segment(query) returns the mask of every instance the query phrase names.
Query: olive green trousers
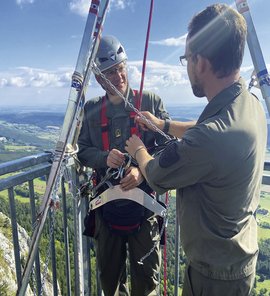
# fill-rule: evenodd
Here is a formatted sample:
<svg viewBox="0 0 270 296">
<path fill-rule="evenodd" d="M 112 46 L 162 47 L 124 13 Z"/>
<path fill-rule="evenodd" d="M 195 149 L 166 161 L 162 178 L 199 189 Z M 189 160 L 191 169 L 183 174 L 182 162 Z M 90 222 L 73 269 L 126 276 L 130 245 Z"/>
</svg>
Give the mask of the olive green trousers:
<svg viewBox="0 0 270 296">
<path fill-rule="evenodd" d="M 102 290 L 105 296 L 152 296 L 159 295 L 159 278 L 161 259 L 160 247 L 158 242 L 154 250 L 143 262 L 143 265 L 137 262 L 153 248 L 155 243 L 159 238 L 159 228 L 157 220 L 154 216 L 143 221 L 139 232 L 130 235 L 122 236 L 117 235 L 111 232 L 101 216 L 100 212 L 97 211 L 95 222 L 96 222 L 95 235 L 94 234 L 95 242 L 97 263 L 98 263 L 99 274 Z M 131 291 L 128 290 L 127 277 L 127 259 L 129 259 L 130 273 L 130 281 Z"/>
<path fill-rule="evenodd" d="M 241 279 L 235 280 L 221 280 L 213 279 L 206 277 L 190 266 L 188 265 L 186 268 L 182 296 L 249 296 L 253 287 L 255 279 L 255 272 L 249 276 Z"/>
</svg>

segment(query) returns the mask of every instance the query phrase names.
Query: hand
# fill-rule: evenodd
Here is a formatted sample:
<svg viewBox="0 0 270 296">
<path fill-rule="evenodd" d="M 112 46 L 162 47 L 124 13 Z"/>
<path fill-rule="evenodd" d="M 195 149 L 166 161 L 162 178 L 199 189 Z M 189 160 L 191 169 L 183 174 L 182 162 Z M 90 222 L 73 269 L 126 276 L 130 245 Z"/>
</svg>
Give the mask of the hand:
<svg viewBox="0 0 270 296">
<path fill-rule="evenodd" d="M 133 134 L 126 142 L 125 150 L 134 158 L 135 158 L 135 154 L 138 149 L 143 148 L 146 150 L 147 150 L 145 146 L 139 137 L 134 134 Z"/>
<path fill-rule="evenodd" d="M 113 168 L 117 168 L 121 166 L 124 162 L 125 161 L 125 157 L 123 153 L 120 151 L 116 149 L 112 149 L 109 153 L 107 157 L 107 166 Z"/>
<path fill-rule="evenodd" d="M 124 191 L 126 191 L 132 189 L 136 187 L 142 183 L 144 179 L 143 176 L 140 171 L 137 167 L 129 167 L 126 172 L 125 175 L 125 177 L 121 179 L 120 184 L 121 189 Z"/>
<path fill-rule="evenodd" d="M 147 111 L 141 111 L 141 114 L 154 125 L 161 129 L 164 127 L 164 120 L 160 119 L 159 119 L 156 117 L 151 113 Z M 142 117 L 140 117 L 139 115 L 135 117 L 135 122 L 139 125 L 141 129 L 146 131 L 147 130 L 154 130 L 152 126 Z"/>
</svg>

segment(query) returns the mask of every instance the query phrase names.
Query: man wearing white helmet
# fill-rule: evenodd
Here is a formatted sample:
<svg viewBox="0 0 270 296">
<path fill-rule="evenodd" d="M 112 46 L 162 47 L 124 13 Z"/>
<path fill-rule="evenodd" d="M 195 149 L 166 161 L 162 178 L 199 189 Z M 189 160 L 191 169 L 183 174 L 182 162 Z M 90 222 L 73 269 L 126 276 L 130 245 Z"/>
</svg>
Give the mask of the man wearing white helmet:
<svg viewBox="0 0 270 296">
<path fill-rule="evenodd" d="M 141 265 L 137 262 L 152 249 L 159 238 L 159 227 L 157 218 L 147 209 L 134 201 L 118 200 L 107 203 L 95 211 L 95 230 L 93 234 L 96 244 L 96 253 L 102 289 L 105 296 L 124 295 L 130 295 L 127 286 L 123 284 L 123 278 L 126 278 L 126 270 L 127 248 L 129 253 L 130 271 L 131 295 L 135 296 L 150 295 L 158 295 L 157 288 L 160 269 L 160 251 L 158 243 L 153 251 Z M 97 184 L 104 176 L 108 168 L 119 168 L 125 160 L 123 154 L 126 140 L 134 133 L 139 135 L 150 153 L 159 144 L 164 143 L 165 139 L 156 132 L 140 130 L 135 124 L 134 119 L 136 114 L 100 75 L 95 78 L 106 92 L 104 96 L 94 98 L 85 103 L 84 118 L 80 135 L 78 141 L 79 148 L 78 157 L 82 164 L 95 170 L 97 174 Z M 169 119 L 168 114 L 164 108 L 161 99 L 153 93 L 144 91 L 140 102 L 138 92 L 129 87 L 126 62 L 127 56 L 121 43 L 113 36 L 106 36 L 101 39 L 95 62 L 100 70 L 115 88 L 134 106 L 138 109 L 150 112 L 161 119 Z M 119 180 L 110 180 L 114 185 L 119 183 L 123 192 L 138 187 L 150 194 L 152 190 L 146 182 L 136 164 L 132 164 L 126 171 L 124 177 Z"/>
</svg>

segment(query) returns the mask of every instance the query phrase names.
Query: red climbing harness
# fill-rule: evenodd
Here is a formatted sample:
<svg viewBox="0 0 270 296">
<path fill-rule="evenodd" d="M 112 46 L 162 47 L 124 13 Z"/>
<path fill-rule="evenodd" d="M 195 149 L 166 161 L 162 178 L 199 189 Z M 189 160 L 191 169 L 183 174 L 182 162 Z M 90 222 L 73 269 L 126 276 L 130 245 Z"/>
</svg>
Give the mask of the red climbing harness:
<svg viewBox="0 0 270 296">
<path fill-rule="evenodd" d="M 105 151 L 109 151 L 110 149 L 109 144 L 109 140 L 108 129 L 109 131 L 108 123 L 108 119 L 106 114 L 107 110 L 107 106 L 106 103 L 107 99 L 105 95 L 102 98 L 101 118 L 102 137 L 103 149 Z M 136 115 L 136 113 L 134 110 L 130 111 L 130 131 L 131 135 L 135 134 L 139 136 L 140 136 L 138 126 L 135 124 L 134 119 Z M 141 104 L 140 98 L 139 98 L 137 89 L 133 91 L 134 97 L 134 104 L 137 109 L 140 110 Z"/>
</svg>

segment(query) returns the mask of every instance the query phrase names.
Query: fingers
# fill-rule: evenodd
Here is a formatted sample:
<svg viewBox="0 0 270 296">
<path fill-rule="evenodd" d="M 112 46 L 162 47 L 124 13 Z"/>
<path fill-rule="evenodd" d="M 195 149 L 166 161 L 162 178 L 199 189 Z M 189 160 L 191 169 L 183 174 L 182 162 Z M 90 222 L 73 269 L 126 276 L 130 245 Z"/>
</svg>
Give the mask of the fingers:
<svg viewBox="0 0 270 296">
<path fill-rule="evenodd" d="M 123 153 L 116 149 L 112 149 L 109 153 L 108 157 L 107 158 L 107 166 L 113 168 L 117 168 L 121 166 L 124 162 L 125 161 L 125 157 Z"/>
<path fill-rule="evenodd" d="M 127 170 L 126 175 L 120 182 L 120 186 L 123 191 L 130 190 L 136 187 L 142 183 L 143 181 L 143 177 L 139 169 L 134 167 L 132 167 Z"/>
<path fill-rule="evenodd" d="M 148 111 L 141 111 L 141 115 L 143 116 L 136 116 L 135 118 L 135 122 L 144 130 L 153 130 L 153 125 L 158 126 L 159 122 L 159 119 Z"/>
<path fill-rule="evenodd" d="M 140 128 L 144 131 L 148 131 L 150 129 L 148 129 L 146 121 L 142 117 L 138 116 L 136 116 L 134 120 L 136 124 L 138 124 Z"/>
<path fill-rule="evenodd" d="M 135 153 L 139 146 L 140 147 L 145 147 L 145 146 L 139 137 L 134 134 L 134 135 L 131 136 L 126 142 L 125 150 L 126 150 L 133 158 Z"/>
<path fill-rule="evenodd" d="M 123 191 L 131 190 L 132 189 L 136 187 L 136 186 L 132 180 L 130 179 L 132 178 L 126 178 L 126 180 L 125 178 L 121 180 L 120 182 L 120 186 Z M 125 182 L 123 180 L 125 179 Z"/>
</svg>

